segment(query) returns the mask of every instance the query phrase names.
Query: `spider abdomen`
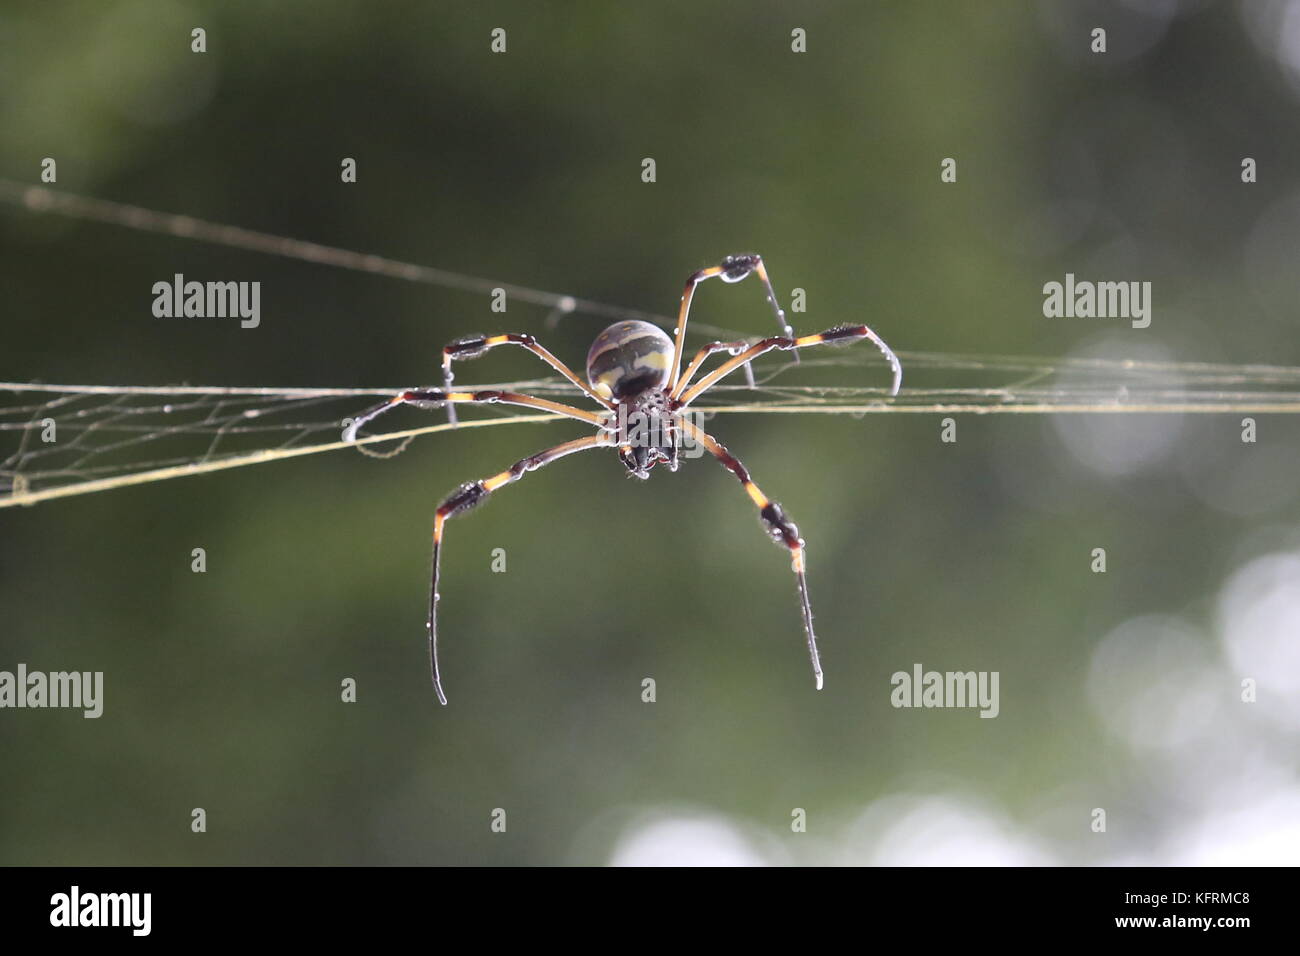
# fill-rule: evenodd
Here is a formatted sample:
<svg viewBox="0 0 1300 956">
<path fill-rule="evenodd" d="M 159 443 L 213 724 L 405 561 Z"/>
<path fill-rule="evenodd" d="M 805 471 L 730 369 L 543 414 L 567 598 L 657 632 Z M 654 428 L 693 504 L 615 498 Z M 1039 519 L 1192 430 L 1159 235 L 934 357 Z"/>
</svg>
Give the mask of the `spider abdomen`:
<svg viewBox="0 0 1300 956">
<path fill-rule="evenodd" d="M 630 320 L 609 325 L 593 342 L 587 357 L 587 376 L 594 390 L 608 397 L 623 400 L 663 386 L 668 382 L 674 349 L 673 342 L 663 330 L 648 322 Z"/>
</svg>

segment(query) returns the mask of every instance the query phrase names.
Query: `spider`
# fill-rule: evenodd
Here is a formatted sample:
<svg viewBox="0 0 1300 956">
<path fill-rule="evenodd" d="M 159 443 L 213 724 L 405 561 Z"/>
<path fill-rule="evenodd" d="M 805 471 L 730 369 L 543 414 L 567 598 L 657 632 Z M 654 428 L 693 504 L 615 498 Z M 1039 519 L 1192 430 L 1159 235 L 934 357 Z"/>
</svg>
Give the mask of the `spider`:
<svg viewBox="0 0 1300 956">
<path fill-rule="evenodd" d="M 652 468 L 659 463 L 676 472 L 684 439 L 703 447 L 737 478 L 759 512 L 761 523 L 771 538 L 790 553 L 816 689 L 824 687 L 806 579 L 805 541 L 780 504 L 768 498 L 751 479 L 746 467 L 721 444 L 683 414 L 695 399 L 732 372 L 771 350 L 795 350 L 819 344 L 846 344 L 869 338 L 888 360 L 893 374 L 890 396 L 898 395 L 902 375 L 901 364 L 887 345 L 866 325 L 840 326 L 815 334 L 795 337 L 778 302 L 761 256 L 754 254 L 727 256 L 719 265 L 694 272 L 685 283 L 674 339 L 654 324 L 642 321 L 620 321 L 606 328 L 594 341 L 587 356 L 587 383 L 530 335 L 511 333 L 460 338 L 443 348 L 443 388 L 411 388 L 364 412 L 345 428 L 343 441 L 354 442 L 358 429 L 393 407 L 405 404 L 424 409 L 445 408 L 454 424 L 456 403 L 499 403 L 536 408 L 582 421 L 598 429 L 597 434 L 567 441 L 520 460 L 496 475 L 462 484 L 441 502 L 434 515 L 432 569 L 427 625 L 432 682 L 440 704 L 447 705 L 439 668 L 437 646 L 437 616 L 440 555 L 446 522 L 483 503 L 496 490 L 567 455 L 600 447 L 617 447 L 620 460 L 632 477 L 647 479 Z M 752 342 L 708 342 L 681 371 L 688 314 L 698 283 L 714 276 L 733 284 L 754 273 L 760 278 L 782 334 Z M 453 391 L 453 361 L 477 358 L 501 345 L 518 345 L 538 356 L 602 408 L 597 413 L 525 394 L 499 390 Z M 710 355 L 724 351 L 732 356 L 695 381 L 695 376 Z"/>
</svg>

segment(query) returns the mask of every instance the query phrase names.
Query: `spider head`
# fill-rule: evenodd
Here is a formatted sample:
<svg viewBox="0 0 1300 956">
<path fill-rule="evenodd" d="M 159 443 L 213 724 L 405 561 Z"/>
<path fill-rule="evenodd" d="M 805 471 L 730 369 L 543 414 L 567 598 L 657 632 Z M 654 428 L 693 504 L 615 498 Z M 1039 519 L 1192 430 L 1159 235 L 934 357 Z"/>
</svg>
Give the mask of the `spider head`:
<svg viewBox="0 0 1300 956">
<path fill-rule="evenodd" d="M 604 397 L 623 402 L 655 389 L 661 389 L 667 384 L 674 351 L 674 343 L 664 331 L 652 324 L 641 321 L 622 321 L 608 327 L 593 342 L 587 358 L 587 375 L 593 389 Z"/>
<path fill-rule="evenodd" d="M 644 480 L 648 479 L 650 470 L 658 463 L 664 462 L 670 471 L 676 472 L 678 465 L 677 449 L 671 446 L 657 447 L 642 445 L 625 445 L 620 448 L 619 457 L 631 476 Z"/>
</svg>

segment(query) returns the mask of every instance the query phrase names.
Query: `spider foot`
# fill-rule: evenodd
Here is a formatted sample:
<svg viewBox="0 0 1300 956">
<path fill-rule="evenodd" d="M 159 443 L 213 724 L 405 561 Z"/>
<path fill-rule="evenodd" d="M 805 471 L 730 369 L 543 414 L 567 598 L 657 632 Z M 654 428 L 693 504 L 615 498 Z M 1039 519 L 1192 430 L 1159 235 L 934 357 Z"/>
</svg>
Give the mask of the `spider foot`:
<svg viewBox="0 0 1300 956">
<path fill-rule="evenodd" d="M 723 271 L 720 276 L 725 282 L 732 283 L 741 281 L 749 275 L 761 262 L 761 256 L 754 254 L 739 254 L 725 257 L 720 265 Z"/>
</svg>

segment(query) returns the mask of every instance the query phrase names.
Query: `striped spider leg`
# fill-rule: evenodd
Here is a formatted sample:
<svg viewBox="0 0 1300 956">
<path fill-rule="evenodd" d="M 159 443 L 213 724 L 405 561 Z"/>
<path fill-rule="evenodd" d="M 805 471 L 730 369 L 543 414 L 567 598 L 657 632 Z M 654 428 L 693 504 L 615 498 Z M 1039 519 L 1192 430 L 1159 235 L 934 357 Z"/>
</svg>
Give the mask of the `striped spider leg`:
<svg viewBox="0 0 1300 956">
<path fill-rule="evenodd" d="M 568 441 L 518 461 L 507 469 L 487 478 L 463 484 L 440 504 L 436 510 L 433 533 L 432 572 L 427 623 L 431 672 L 435 691 L 441 704 L 446 705 L 447 701 L 441 682 L 437 648 L 437 608 L 440 598 L 438 590 L 441 546 L 446 522 L 452 518 L 465 513 L 484 502 L 491 493 L 504 485 L 515 482 L 529 472 L 537 470 L 567 455 L 594 448 L 611 445 L 615 442 L 614 435 L 602 433 Z"/>
<path fill-rule="evenodd" d="M 478 358 L 493 348 L 503 345 L 515 345 L 528 349 L 548 364 L 600 405 L 613 411 L 614 405 L 594 391 L 571 370 L 548 350 L 539 344 L 533 336 L 526 334 L 507 333 L 491 336 L 478 335 L 462 337 L 444 347 L 442 364 L 445 389 L 450 390 L 454 379 L 452 368 L 453 361 Z M 453 424 L 458 423 L 453 404 L 447 404 L 448 420 Z"/>
<path fill-rule="evenodd" d="M 803 623 L 816 689 L 823 689 L 823 675 L 812 620 L 812 613 L 806 577 L 805 542 L 800 536 L 798 528 L 786 515 L 781 505 L 769 499 L 753 481 L 744 465 L 714 438 L 702 429 L 684 418 L 679 420 L 679 428 L 687 435 L 700 444 L 737 478 L 746 492 L 759 510 L 760 519 L 773 540 L 789 550 L 793 569 L 796 579 Z"/>
<path fill-rule="evenodd" d="M 417 389 L 407 390 L 367 410 L 353 420 L 344 430 L 342 440 L 348 443 L 355 441 L 357 431 L 372 420 L 400 405 L 407 404 L 423 409 L 436 409 L 460 403 L 507 404 L 539 409 L 583 421 L 603 429 L 609 425 L 609 416 L 587 411 L 545 399 L 520 393 L 497 390 L 453 391 L 442 389 Z"/>
<path fill-rule="evenodd" d="M 446 521 L 475 507 L 496 489 L 571 453 L 613 443 L 610 414 L 591 412 L 526 394 L 496 390 L 459 391 L 447 389 L 409 389 L 361 414 L 344 430 L 343 441 L 353 442 L 359 428 L 396 406 L 406 404 L 428 409 L 444 407 L 450 409 L 459 403 L 501 403 L 541 409 L 582 421 L 601 429 L 597 435 L 566 442 L 521 460 L 499 474 L 478 481 L 465 483 L 440 503 L 435 513 L 432 552 L 432 566 L 427 623 L 431 676 L 440 704 L 448 703 L 441 682 L 437 650 L 437 613 L 441 544 Z M 519 344 L 534 351 L 571 381 L 577 382 L 594 400 L 612 411 L 614 406 L 580 382 L 570 370 L 529 336 L 512 334 L 461 340 L 444 348 L 444 372 L 450 380 L 450 362 L 458 348 L 461 353 L 473 351 L 472 358 L 497 344 Z"/>
<path fill-rule="evenodd" d="M 748 371 L 751 360 L 771 350 L 793 351 L 820 344 L 846 344 L 867 339 L 873 342 L 885 356 L 893 373 L 890 396 L 897 395 L 901 385 L 902 367 L 892 350 L 867 326 L 842 326 L 819 333 L 797 337 L 789 335 L 768 338 L 752 345 L 742 342 L 712 342 L 701 348 L 671 391 L 669 398 L 674 417 L 680 430 L 700 444 L 737 478 L 760 512 L 760 519 L 771 537 L 789 550 L 796 581 L 808 649 L 817 689 L 823 688 L 823 674 L 816 642 L 806 575 L 805 542 L 800 536 L 797 526 L 788 518 L 780 504 L 769 499 L 752 480 L 745 466 L 717 440 L 681 415 L 690 403 L 741 365 Z M 691 387 L 691 381 L 708 357 L 723 350 L 732 356 Z"/>
<path fill-rule="evenodd" d="M 740 282 L 752 272 L 757 275 L 763 284 L 767 300 L 773 309 L 778 325 L 785 337 L 793 336 L 793 331 L 786 319 L 785 313 L 779 304 L 761 256 L 756 254 L 739 254 L 724 258 L 720 265 L 695 271 L 686 281 L 680 304 L 675 337 L 671 376 L 667 384 L 670 392 L 676 387 L 684 355 L 685 335 L 690 310 L 696 287 L 705 279 L 717 277 L 728 283 Z M 745 372 L 748 384 L 752 389 L 755 385 L 751 366 L 745 362 Z"/>
<path fill-rule="evenodd" d="M 818 333 L 797 337 L 780 336 L 763 339 L 751 345 L 744 342 L 715 342 L 707 344 L 699 350 L 671 394 L 676 409 L 681 410 L 731 372 L 761 355 L 774 350 L 793 351 L 816 345 L 843 345 L 867 339 L 873 342 L 889 363 L 892 375 L 889 397 L 896 396 L 901 388 L 902 368 L 898 358 L 884 341 L 865 325 L 841 326 Z M 694 385 L 690 384 L 693 377 L 709 356 L 722 351 L 730 352 L 733 357 L 715 368 Z"/>
</svg>

